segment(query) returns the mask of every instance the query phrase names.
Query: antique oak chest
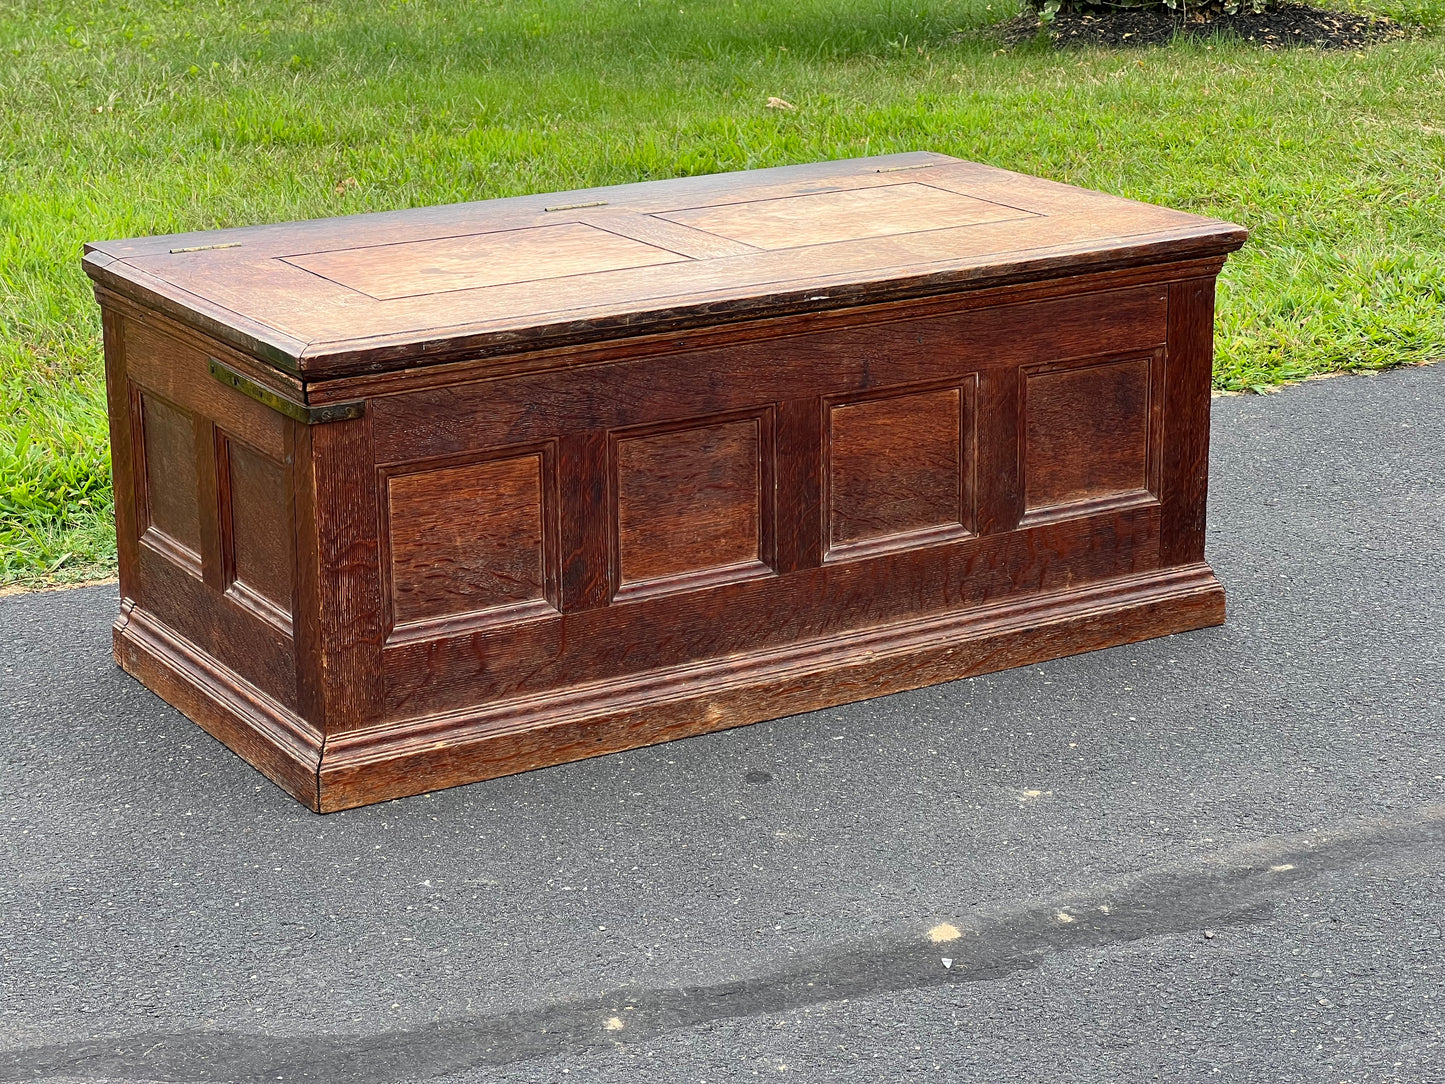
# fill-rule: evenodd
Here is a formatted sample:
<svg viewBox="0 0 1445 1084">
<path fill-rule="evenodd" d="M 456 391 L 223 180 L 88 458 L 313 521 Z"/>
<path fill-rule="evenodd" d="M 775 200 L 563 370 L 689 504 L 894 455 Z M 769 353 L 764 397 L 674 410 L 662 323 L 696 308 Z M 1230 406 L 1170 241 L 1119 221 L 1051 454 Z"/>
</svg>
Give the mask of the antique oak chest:
<svg viewBox="0 0 1445 1084">
<path fill-rule="evenodd" d="M 353 217 L 95 244 L 84 258 L 103 311 L 122 597 L 114 648 L 122 666 L 314 810 L 334 810 L 1223 621 L 1224 597 L 1203 553 L 1215 274 L 1246 236 L 1239 227 L 932 154 L 916 153 Z"/>
</svg>

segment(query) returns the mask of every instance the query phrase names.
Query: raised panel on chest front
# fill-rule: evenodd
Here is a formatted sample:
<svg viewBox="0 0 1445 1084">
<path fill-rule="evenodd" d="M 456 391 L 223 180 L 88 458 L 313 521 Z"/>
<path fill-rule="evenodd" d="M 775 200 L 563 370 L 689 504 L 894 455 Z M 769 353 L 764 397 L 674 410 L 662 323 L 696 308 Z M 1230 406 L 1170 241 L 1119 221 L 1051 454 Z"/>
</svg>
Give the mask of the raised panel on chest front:
<svg viewBox="0 0 1445 1084">
<path fill-rule="evenodd" d="M 383 515 L 387 538 L 389 602 L 393 629 L 419 636 L 442 620 L 514 620 L 556 610 L 555 533 L 551 528 L 554 480 L 551 450 L 535 449 L 474 462 L 416 466 L 384 476 Z"/>
<path fill-rule="evenodd" d="M 1160 386 L 1164 355 L 1159 351 L 1147 355 L 1094 359 L 1079 363 L 1056 363 L 1024 368 L 1021 379 L 1023 501 L 1025 522 L 1077 513 L 1079 507 L 1158 499 L 1159 484 L 1157 451 L 1162 404 L 1155 390 Z"/>
<path fill-rule="evenodd" d="M 971 373 L 963 386 L 896 393 L 860 401 L 829 402 L 826 442 L 826 499 L 830 559 L 838 559 L 883 546 L 911 545 L 966 533 L 972 520 L 972 477 L 976 465 L 965 440 L 976 424 L 970 416 L 974 380 Z"/>
<path fill-rule="evenodd" d="M 614 433 L 612 446 L 617 590 L 623 594 L 651 588 L 694 586 L 769 570 L 771 512 L 771 419 L 767 412 L 751 417 L 672 425 L 660 431 Z"/>
<path fill-rule="evenodd" d="M 228 593 L 243 600 L 263 618 L 289 633 L 293 610 L 294 566 L 294 526 L 291 514 L 288 465 L 220 432 L 218 436 L 218 466 L 221 502 L 221 556 Z"/>
<path fill-rule="evenodd" d="M 382 498 L 383 554 L 392 629 L 384 655 L 387 718 L 404 717 L 794 644 L 1146 570 L 1158 565 L 1157 400 L 1165 323 L 1162 287 L 1142 287 L 1044 302 L 1044 318 L 1023 321 L 1013 307 L 740 343 L 735 347 L 626 358 L 577 370 L 554 370 L 378 397 L 369 406 Z M 1103 445 L 1099 465 L 1086 464 L 1092 445 Z"/>
</svg>

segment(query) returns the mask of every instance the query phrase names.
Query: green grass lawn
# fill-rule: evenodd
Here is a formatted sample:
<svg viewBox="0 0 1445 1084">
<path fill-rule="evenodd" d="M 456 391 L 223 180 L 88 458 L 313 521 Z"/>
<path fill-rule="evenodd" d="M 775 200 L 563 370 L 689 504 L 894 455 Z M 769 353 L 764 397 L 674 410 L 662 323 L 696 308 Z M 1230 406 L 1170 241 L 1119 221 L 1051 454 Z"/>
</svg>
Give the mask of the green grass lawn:
<svg viewBox="0 0 1445 1084">
<path fill-rule="evenodd" d="M 1013 0 L 436 0 L 381 5 L 292 0 L 127 0 L 66 4 L 0 0 L 0 585 L 103 575 L 114 561 L 98 315 L 78 259 L 85 240 L 303 218 L 913 149 L 929 149 L 1224 218 L 1255 231 L 1221 279 L 1216 386 L 1255 389 L 1329 370 L 1384 367 L 1445 357 L 1445 0 L 1397 0 L 1374 8 L 1432 28 L 1416 38 L 1355 53 L 1269 52 L 1231 42 L 1062 55 L 1032 46 L 1005 52 L 980 29 L 1014 10 Z M 792 111 L 765 108 L 772 95 L 795 104 Z"/>
</svg>

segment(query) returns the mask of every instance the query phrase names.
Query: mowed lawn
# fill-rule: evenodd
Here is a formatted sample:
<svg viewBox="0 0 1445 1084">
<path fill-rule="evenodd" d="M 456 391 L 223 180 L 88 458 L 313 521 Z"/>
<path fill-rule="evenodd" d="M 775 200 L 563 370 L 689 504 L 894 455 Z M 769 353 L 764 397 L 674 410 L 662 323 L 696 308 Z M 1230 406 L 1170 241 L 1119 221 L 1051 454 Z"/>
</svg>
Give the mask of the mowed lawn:
<svg viewBox="0 0 1445 1084">
<path fill-rule="evenodd" d="M 1255 389 L 1325 371 L 1420 362 L 1445 357 L 1445 0 L 1403 0 L 1378 9 L 1428 27 L 1414 38 L 1357 52 L 1275 51 L 1220 41 L 1147 50 L 1058 53 L 1031 45 L 1006 51 L 984 28 L 1015 10 L 1009 0 L 427 0 L 388 4 L 151 0 L 65 4 L 0 1 L 0 586 L 103 576 L 114 561 L 98 313 L 78 262 L 83 241 L 339 214 L 925 148 L 1236 221 L 1254 232 L 1222 276 L 1215 383 L 1222 389 Z M 767 108 L 770 95 L 797 108 Z"/>
</svg>

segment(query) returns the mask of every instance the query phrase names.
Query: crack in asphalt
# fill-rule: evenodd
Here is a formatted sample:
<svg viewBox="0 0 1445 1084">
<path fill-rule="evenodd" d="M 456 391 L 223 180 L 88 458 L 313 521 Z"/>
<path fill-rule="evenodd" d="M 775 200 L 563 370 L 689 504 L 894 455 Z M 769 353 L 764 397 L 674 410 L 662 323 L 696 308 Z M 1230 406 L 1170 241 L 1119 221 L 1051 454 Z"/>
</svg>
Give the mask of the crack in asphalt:
<svg viewBox="0 0 1445 1084">
<path fill-rule="evenodd" d="M 469 1068 L 506 1065 L 536 1058 L 607 1050 L 722 1019 L 780 1013 L 822 1003 L 950 984 L 994 980 L 1036 966 L 1051 954 L 1266 920 L 1291 887 L 1419 848 L 1445 850 L 1445 809 L 1431 807 L 1410 821 L 1370 822 L 1333 831 L 1271 838 L 1207 856 L 1163 865 L 1090 889 L 1042 900 L 982 907 L 927 932 L 911 927 L 816 955 L 763 974 L 710 984 L 658 989 L 622 989 L 594 998 L 375 1034 L 268 1035 L 221 1031 L 148 1032 L 0 1052 L 0 1080 L 10 1084 L 56 1077 L 227 1084 L 280 1081 L 319 1084 L 384 1084 L 433 1078 Z"/>
</svg>

